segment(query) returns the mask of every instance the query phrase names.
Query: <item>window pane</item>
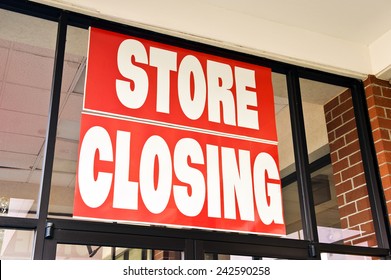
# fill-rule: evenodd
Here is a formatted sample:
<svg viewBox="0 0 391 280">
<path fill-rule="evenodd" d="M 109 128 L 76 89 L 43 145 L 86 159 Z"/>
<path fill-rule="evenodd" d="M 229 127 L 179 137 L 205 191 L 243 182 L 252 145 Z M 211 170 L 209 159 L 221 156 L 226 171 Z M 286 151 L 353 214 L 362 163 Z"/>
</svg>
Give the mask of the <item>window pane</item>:
<svg viewBox="0 0 391 280">
<path fill-rule="evenodd" d="M 326 155 L 330 155 L 331 164 L 312 173 L 312 187 L 320 242 L 373 247 L 377 246 L 367 189 L 353 108 L 351 93 L 348 89 L 322 83 L 301 79 L 300 83 L 302 96 L 308 151 L 310 162 L 314 162 Z"/>
<path fill-rule="evenodd" d="M 55 153 L 53 166 L 51 194 L 49 210 L 49 215 L 59 217 L 71 217 L 73 212 L 73 201 L 78 151 L 80 123 L 80 119 L 83 101 L 85 71 L 88 37 L 88 30 L 73 27 L 69 26 L 67 32 L 67 39 L 63 72 L 63 79 L 68 85 L 62 89 Z"/>
<path fill-rule="evenodd" d="M 321 253 L 321 259 L 324 260 L 377 260 L 380 258 L 376 257 L 365 256 L 355 255 L 340 254 L 330 253 Z"/>
<path fill-rule="evenodd" d="M 56 23 L 7 11 L 0 9 L 0 156 L 0 196 L 7 208 L 2 210 L 9 216 L 26 217 L 35 217 L 37 209 L 37 200 L 42 174 L 42 162 L 48 117 L 48 112 L 51 88 L 57 25 Z"/>
<path fill-rule="evenodd" d="M 183 259 L 183 252 L 177 251 L 159 250 L 132 248 L 109 247 L 103 246 L 82 245 L 64 244 L 58 244 L 57 246 L 56 259 L 65 260 L 63 259 L 76 260 L 179 260 Z"/>
<path fill-rule="evenodd" d="M 51 216 L 62 217 L 72 217 L 73 211 L 73 201 L 76 172 L 80 122 L 80 118 L 82 107 L 84 90 L 85 68 L 87 51 L 88 35 L 88 31 L 83 29 L 69 27 L 67 35 L 66 56 L 66 65 L 68 65 L 68 69 L 64 68 L 64 75 L 65 79 L 70 81 L 70 86 L 62 93 L 59 122 L 53 171 L 51 198 L 49 210 Z M 278 147 L 280 156 L 279 160 L 281 173 L 281 177 L 294 173 L 294 159 L 287 94 L 286 77 L 284 75 L 273 73 L 273 89 L 275 97 L 275 104 L 277 128 L 279 141 Z M 301 220 L 298 203 L 289 203 L 290 198 L 284 201 L 286 213 L 292 213 L 296 214 L 292 221 L 295 221 L 296 229 Z M 283 191 L 286 195 L 297 197 L 297 188 L 290 187 Z M 296 235 L 290 235 L 291 238 L 296 238 Z"/>
<path fill-rule="evenodd" d="M 302 239 L 302 224 L 299 201 L 297 184 L 296 183 L 295 166 L 292 135 L 290 117 L 290 113 L 288 103 L 287 87 L 286 82 L 286 76 L 281 74 L 273 73 L 273 86 L 275 107 L 276 121 L 278 137 L 278 149 L 279 155 L 280 173 L 282 181 L 282 193 L 283 199 L 284 217 L 286 225 L 286 238 L 298 239 Z"/>
<path fill-rule="evenodd" d="M 25 260 L 32 259 L 32 252 L 34 235 L 34 231 L 21 230 L 7 229 L 0 229 L 0 260 L 14 260 L 18 259 Z"/>
</svg>

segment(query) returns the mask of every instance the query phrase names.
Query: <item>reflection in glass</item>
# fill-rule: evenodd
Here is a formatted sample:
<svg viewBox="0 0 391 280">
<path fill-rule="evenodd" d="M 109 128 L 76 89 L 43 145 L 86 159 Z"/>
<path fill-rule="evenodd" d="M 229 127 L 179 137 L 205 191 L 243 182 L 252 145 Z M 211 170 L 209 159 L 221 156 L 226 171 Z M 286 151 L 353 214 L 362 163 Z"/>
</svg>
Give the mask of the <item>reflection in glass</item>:
<svg viewBox="0 0 391 280">
<path fill-rule="evenodd" d="M 324 260 L 373 260 L 378 259 L 377 257 L 373 257 L 356 255 L 339 254 L 331 253 L 321 253 L 321 259 Z"/>
<path fill-rule="evenodd" d="M 363 166 L 351 94 L 349 89 L 303 79 L 300 79 L 308 152 L 310 164 L 329 155 L 329 164 L 320 169 L 311 172 L 311 180 L 320 242 L 371 247 L 377 246 Z"/>
<path fill-rule="evenodd" d="M 27 260 L 32 259 L 32 255 L 34 235 L 34 231 L 21 230 L 7 229 L 0 229 L 0 260 Z"/>
<path fill-rule="evenodd" d="M 59 217 L 71 217 L 73 212 L 73 199 L 78 153 L 79 136 L 80 128 L 80 119 L 83 101 L 85 71 L 88 37 L 88 30 L 77 28 L 70 26 L 67 30 L 67 39 L 65 53 L 65 62 L 63 72 L 63 80 L 68 81 L 67 86 L 63 87 L 61 94 L 57 136 L 56 141 L 52 178 L 52 186 L 49 209 L 49 215 Z"/>
<path fill-rule="evenodd" d="M 50 94 L 51 88 L 57 25 L 56 23 L 3 10 L 0 9 L 1 28 L 0 33 L 0 176 L 0 193 L 3 202 L 7 201 L 7 209 L 2 206 L 2 215 L 22 217 L 35 217 L 37 209 L 37 198 L 40 186 L 42 171 L 42 162 L 48 117 Z"/>
<path fill-rule="evenodd" d="M 302 224 L 299 201 L 297 184 L 293 183 L 296 179 L 295 172 L 295 166 L 292 135 L 291 129 L 290 114 L 288 103 L 288 97 L 286 81 L 286 76 L 281 74 L 273 73 L 272 77 L 274 97 L 276 122 L 277 128 L 280 174 L 282 181 L 282 192 L 284 216 L 286 227 L 286 234 L 285 238 L 296 239 L 302 239 Z"/>
<path fill-rule="evenodd" d="M 183 259 L 183 252 L 178 251 L 158 250 L 149 249 L 131 248 L 110 247 L 102 246 L 84 245 L 62 244 L 57 245 L 56 259 L 65 260 L 65 259 L 72 260 L 179 260 Z"/>
</svg>

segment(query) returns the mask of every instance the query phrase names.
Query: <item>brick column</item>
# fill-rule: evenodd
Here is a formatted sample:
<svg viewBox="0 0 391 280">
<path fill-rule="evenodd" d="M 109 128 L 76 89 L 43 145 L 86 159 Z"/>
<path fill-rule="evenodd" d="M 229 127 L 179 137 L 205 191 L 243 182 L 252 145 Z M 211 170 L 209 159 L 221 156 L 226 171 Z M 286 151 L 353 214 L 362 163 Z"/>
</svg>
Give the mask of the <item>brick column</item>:
<svg viewBox="0 0 391 280">
<path fill-rule="evenodd" d="M 367 80 L 364 83 L 370 120 L 377 156 L 382 182 L 382 186 L 384 191 L 390 222 L 391 220 L 391 86 L 389 82 L 380 80 L 373 76 L 369 76 Z"/>
<path fill-rule="evenodd" d="M 365 177 L 363 167 L 352 103 L 351 92 L 347 90 L 330 101 L 324 106 L 328 135 L 337 201 L 344 238 L 344 243 L 350 245 L 376 246 L 376 239 L 374 231 Z"/>
</svg>

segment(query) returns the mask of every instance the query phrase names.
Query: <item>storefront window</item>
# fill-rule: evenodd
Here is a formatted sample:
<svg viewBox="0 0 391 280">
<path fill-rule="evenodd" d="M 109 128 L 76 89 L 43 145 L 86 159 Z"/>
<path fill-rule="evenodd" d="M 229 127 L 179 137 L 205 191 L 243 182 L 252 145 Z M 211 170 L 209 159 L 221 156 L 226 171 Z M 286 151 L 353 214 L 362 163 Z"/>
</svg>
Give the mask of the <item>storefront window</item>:
<svg viewBox="0 0 391 280">
<path fill-rule="evenodd" d="M 80 122 L 83 100 L 86 62 L 88 37 L 88 30 L 69 26 L 67 36 L 66 52 L 65 56 L 68 69 L 64 69 L 64 78 L 70 81 L 70 86 L 63 91 L 61 97 L 59 119 L 52 179 L 52 183 L 49 213 L 50 217 L 69 218 L 73 216 L 73 201 L 78 154 Z M 286 79 L 285 75 L 273 73 L 272 78 L 274 97 L 278 139 L 279 161 L 280 170 L 282 178 L 290 174 L 295 171 L 291 128 L 287 92 Z M 288 230 L 286 237 L 296 239 L 303 238 L 298 232 L 301 228 L 301 222 L 300 209 L 298 201 L 297 187 L 293 186 L 284 186 L 283 193 L 284 212 L 286 213 L 286 222 Z"/>
<path fill-rule="evenodd" d="M 49 209 L 49 215 L 53 217 L 71 217 L 73 212 L 73 201 L 78 152 L 80 124 L 80 119 L 83 101 L 84 86 L 86 59 L 88 39 L 88 30 L 69 26 L 67 32 L 67 38 L 65 54 L 65 62 L 63 71 L 63 80 L 68 81 L 68 85 L 63 87 L 61 95 L 59 116 L 52 177 L 51 195 Z"/>
<path fill-rule="evenodd" d="M 57 27 L 55 23 L 3 10 L 0 10 L 0 156 L 0 185 L 1 213 L 8 216 L 25 217 L 35 217 L 37 212 L 37 203 L 42 174 L 42 166 L 49 107 L 50 95 L 52 80 L 56 34 Z M 67 81 L 64 81 L 64 86 L 67 86 Z"/>
<path fill-rule="evenodd" d="M 326 155 L 330 154 L 330 164 L 312 173 L 311 178 L 318 230 L 319 242 L 352 245 L 368 247 L 373 247 L 377 246 L 364 171 L 350 90 L 332 85 L 301 79 L 300 83 L 301 89 L 309 159 L 311 163 Z"/>
<path fill-rule="evenodd" d="M 179 260 L 183 259 L 183 252 L 178 251 L 158 250 L 147 249 L 133 248 L 126 248 L 112 247 L 102 246 L 82 245 L 58 244 L 57 249 L 56 259 L 63 260 L 132 260 Z"/>
<path fill-rule="evenodd" d="M 14 259 L 27 260 L 32 259 L 32 252 L 34 236 L 34 232 L 32 231 L 11 229 L 0 229 L 0 260 L 16 260 Z"/>
</svg>

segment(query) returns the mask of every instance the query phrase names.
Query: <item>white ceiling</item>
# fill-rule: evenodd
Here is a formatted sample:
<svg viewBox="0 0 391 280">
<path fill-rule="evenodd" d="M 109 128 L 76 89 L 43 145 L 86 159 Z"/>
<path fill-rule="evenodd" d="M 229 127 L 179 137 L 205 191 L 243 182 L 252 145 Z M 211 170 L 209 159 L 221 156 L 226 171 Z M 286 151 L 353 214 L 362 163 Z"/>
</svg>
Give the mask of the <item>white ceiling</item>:
<svg viewBox="0 0 391 280">
<path fill-rule="evenodd" d="M 272 0 L 197 0 L 205 3 L 225 9 L 286 25 L 296 27 L 350 41 L 361 43 L 368 45 L 391 29 L 391 0 L 326 0 Z M 188 0 L 184 2 L 192 2 Z"/>
<path fill-rule="evenodd" d="M 391 0 L 385 0 L 273 0 L 163 0 L 43 0 L 32 0 L 38 2 L 110 20 L 187 38 L 287 62 L 358 78 L 364 78 L 369 74 L 373 74 L 383 79 L 391 78 L 391 13 Z"/>
</svg>

